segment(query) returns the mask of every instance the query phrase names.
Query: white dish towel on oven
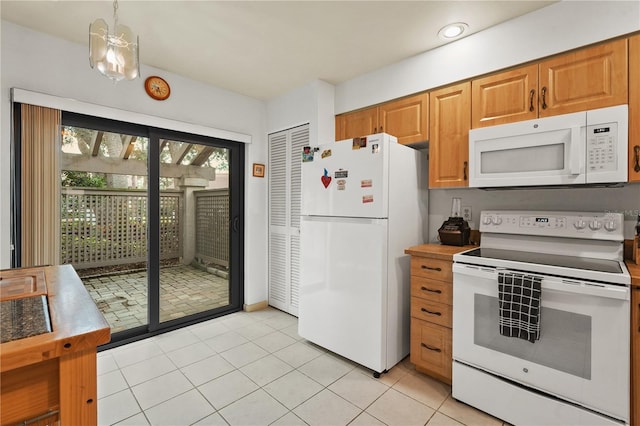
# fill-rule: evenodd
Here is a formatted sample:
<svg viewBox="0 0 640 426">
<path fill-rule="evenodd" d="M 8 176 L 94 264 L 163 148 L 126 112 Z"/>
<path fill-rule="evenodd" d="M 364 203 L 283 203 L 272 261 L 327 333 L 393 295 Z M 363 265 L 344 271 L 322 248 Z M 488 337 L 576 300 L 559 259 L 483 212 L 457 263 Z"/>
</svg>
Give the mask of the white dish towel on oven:
<svg viewBox="0 0 640 426">
<path fill-rule="evenodd" d="M 535 343 L 540 337 L 541 308 L 540 304 L 541 294 L 541 278 L 524 274 L 498 272 L 499 309 L 499 326 L 501 335 L 520 338 Z"/>
</svg>

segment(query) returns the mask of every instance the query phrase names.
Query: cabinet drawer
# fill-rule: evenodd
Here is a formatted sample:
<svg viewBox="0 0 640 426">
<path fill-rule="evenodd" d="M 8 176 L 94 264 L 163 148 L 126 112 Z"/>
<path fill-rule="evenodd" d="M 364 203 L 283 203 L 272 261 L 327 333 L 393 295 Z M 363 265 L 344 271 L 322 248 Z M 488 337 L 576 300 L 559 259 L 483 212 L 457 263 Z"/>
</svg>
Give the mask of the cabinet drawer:
<svg viewBox="0 0 640 426">
<path fill-rule="evenodd" d="M 414 318 L 419 319 L 450 328 L 452 327 L 452 311 L 451 306 L 439 302 L 435 302 L 415 297 L 411 297 L 411 316 Z"/>
<path fill-rule="evenodd" d="M 411 275 L 414 276 L 434 279 L 444 281 L 452 282 L 452 261 L 441 260 L 415 256 L 411 256 Z"/>
<path fill-rule="evenodd" d="M 413 318 L 411 320 L 411 337 L 410 360 L 418 367 L 426 371 L 442 377 L 451 381 L 452 356 L 452 341 L 451 330 Z"/>
<path fill-rule="evenodd" d="M 411 277 L 411 296 L 429 300 L 450 305 L 452 305 L 452 283 L 450 282 L 434 280 L 415 276 Z"/>
</svg>

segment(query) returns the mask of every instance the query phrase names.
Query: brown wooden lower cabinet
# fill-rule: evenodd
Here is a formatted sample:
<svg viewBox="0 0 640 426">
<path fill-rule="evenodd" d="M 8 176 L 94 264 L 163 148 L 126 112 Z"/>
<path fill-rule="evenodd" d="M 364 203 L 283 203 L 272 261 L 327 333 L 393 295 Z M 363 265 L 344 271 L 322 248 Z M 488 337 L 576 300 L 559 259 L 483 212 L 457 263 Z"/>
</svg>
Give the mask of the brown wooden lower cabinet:
<svg viewBox="0 0 640 426">
<path fill-rule="evenodd" d="M 11 315 L 12 320 L 4 321 L 7 316 L 3 316 L 1 333 L 5 342 L 0 345 L 0 425 L 26 424 L 41 425 L 97 425 L 97 367 L 96 362 L 97 346 L 110 342 L 110 327 L 85 289 L 80 279 L 70 265 L 0 271 L 0 300 L 3 304 L 3 309 L 14 309 L 21 314 Z M 46 297 L 46 309 L 25 311 L 26 300 L 36 297 L 41 300 Z M 50 327 L 40 327 L 34 333 L 32 323 L 49 323 L 43 311 L 49 311 Z M 29 316 L 26 321 L 20 319 Z"/>
<path fill-rule="evenodd" d="M 417 370 L 451 385 L 452 372 L 452 261 L 418 256 L 411 256 L 411 319 L 410 360 L 416 366 Z"/>
<path fill-rule="evenodd" d="M 451 329 L 414 318 L 411 318 L 411 337 L 410 358 L 411 362 L 415 364 L 417 370 L 450 384 L 452 376 L 451 372 L 452 368 L 452 338 Z"/>
</svg>

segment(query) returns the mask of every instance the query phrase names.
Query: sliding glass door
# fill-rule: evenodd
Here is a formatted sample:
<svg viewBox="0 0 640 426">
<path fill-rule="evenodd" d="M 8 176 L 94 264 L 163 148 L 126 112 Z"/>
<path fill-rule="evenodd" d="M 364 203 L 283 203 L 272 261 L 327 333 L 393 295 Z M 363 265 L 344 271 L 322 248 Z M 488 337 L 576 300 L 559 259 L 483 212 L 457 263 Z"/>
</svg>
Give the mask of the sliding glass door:
<svg viewBox="0 0 640 426">
<path fill-rule="evenodd" d="M 231 225 L 230 194 L 230 148 L 203 143 L 191 137 L 163 138 L 159 137 L 159 244 L 159 322 L 170 323 L 183 318 L 225 308 L 232 305 L 230 281 L 231 270 L 230 255 Z"/>
<path fill-rule="evenodd" d="M 244 173 L 244 148 L 242 144 L 208 137 L 181 133 L 83 116 L 63 112 L 60 148 L 60 243 L 61 263 L 71 263 L 112 328 L 112 342 L 128 340 L 241 309 L 243 301 L 243 233 L 242 229 Z"/>
<path fill-rule="evenodd" d="M 60 263 L 73 265 L 88 291 L 109 323 L 113 334 L 137 328 L 144 327 L 148 324 L 148 275 L 147 236 L 149 231 L 147 218 L 148 188 L 149 183 L 147 162 L 149 138 L 140 134 L 142 129 L 115 129 L 107 131 L 88 125 L 65 124 L 63 120 L 60 154 L 61 181 L 60 216 Z M 126 130 L 138 130 L 138 135 Z"/>
</svg>

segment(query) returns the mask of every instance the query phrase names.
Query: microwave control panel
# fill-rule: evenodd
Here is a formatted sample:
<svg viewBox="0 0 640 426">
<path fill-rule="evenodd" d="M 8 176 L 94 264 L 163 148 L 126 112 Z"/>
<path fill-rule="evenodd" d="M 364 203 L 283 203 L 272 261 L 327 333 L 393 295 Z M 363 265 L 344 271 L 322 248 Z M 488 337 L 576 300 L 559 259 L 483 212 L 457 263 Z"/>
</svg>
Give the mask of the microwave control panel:
<svg viewBox="0 0 640 426">
<path fill-rule="evenodd" d="M 587 167 L 589 172 L 614 171 L 617 169 L 617 155 L 616 151 L 617 141 L 617 123 L 604 123 L 606 124 L 591 125 L 587 127 Z"/>
</svg>

